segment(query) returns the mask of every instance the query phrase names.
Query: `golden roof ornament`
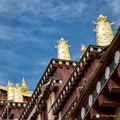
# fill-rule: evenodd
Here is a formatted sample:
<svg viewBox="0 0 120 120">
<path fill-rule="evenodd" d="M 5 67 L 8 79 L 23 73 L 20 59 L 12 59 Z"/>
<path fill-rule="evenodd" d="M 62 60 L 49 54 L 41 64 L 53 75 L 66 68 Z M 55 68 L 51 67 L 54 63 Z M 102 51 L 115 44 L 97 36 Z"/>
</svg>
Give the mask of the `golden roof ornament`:
<svg viewBox="0 0 120 120">
<path fill-rule="evenodd" d="M 13 85 L 9 80 L 8 83 L 8 87 L 13 87 Z"/>
<path fill-rule="evenodd" d="M 64 38 L 62 38 L 58 41 L 56 42 L 58 42 L 58 46 L 56 46 L 54 47 L 58 49 L 58 59 L 60 59 L 71 60 L 70 55 L 69 49 L 70 45 L 67 44 L 68 42 L 69 41 L 65 41 Z"/>
<path fill-rule="evenodd" d="M 84 54 L 87 48 L 86 49 L 85 45 L 81 44 L 81 53 Z"/>
<path fill-rule="evenodd" d="M 24 78 L 22 80 L 22 90 L 25 91 L 28 89 L 26 85 L 26 82 Z"/>
<path fill-rule="evenodd" d="M 99 16 L 99 18 L 97 18 L 98 23 L 99 22 L 103 21 L 106 22 L 107 18 L 107 16 L 103 16 L 101 13 Z"/>
<path fill-rule="evenodd" d="M 110 44 L 114 36 L 113 37 L 113 32 L 111 26 L 112 25 L 116 24 L 114 22 L 112 23 L 107 22 L 107 16 L 103 16 L 101 13 L 99 16 L 99 18 L 97 18 L 98 23 L 97 23 L 93 21 L 93 25 L 94 23 L 96 25 L 96 29 L 94 29 L 94 32 L 96 32 L 96 39 L 97 45 L 102 46 L 106 46 Z"/>
<path fill-rule="evenodd" d="M 14 98 L 14 89 L 13 84 L 9 81 L 8 80 L 7 93 L 8 100 L 13 100 Z"/>
<path fill-rule="evenodd" d="M 14 89 L 14 102 L 23 102 L 23 96 L 21 88 L 19 84 L 17 83 L 15 88 Z"/>
<path fill-rule="evenodd" d="M 63 43 L 61 42 L 67 43 L 69 41 L 65 41 L 64 38 L 61 38 L 60 41 L 56 41 L 59 43 Z"/>
<path fill-rule="evenodd" d="M 31 96 L 33 92 L 31 91 L 27 91 L 27 88 L 26 83 L 24 79 L 23 77 L 22 82 L 22 87 L 17 83 L 15 87 L 10 81 L 8 81 L 8 85 L 6 87 L 4 86 L 0 86 L 0 90 L 1 89 L 5 91 L 7 91 L 7 96 L 8 100 L 16 102 L 23 102 L 23 98 L 24 96 L 31 97 Z"/>
<path fill-rule="evenodd" d="M 21 87 L 20 86 L 17 82 L 16 87 L 17 88 Z"/>
</svg>

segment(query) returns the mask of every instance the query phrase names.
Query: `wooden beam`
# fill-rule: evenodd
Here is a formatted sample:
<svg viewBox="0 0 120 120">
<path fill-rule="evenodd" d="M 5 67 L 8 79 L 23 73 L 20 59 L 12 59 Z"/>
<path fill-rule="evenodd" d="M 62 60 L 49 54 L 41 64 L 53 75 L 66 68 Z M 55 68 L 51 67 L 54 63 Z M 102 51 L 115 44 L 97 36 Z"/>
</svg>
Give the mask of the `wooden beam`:
<svg viewBox="0 0 120 120">
<path fill-rule="evenodd" d="M 78 78 L 80 76 L 82 76 L 83 72 L 81 71 L 80 70 L 77 74 Z"/>
<path fill-rule="evenodd" d="M 82 72 L 86 69 L 83 65 L 83 67 L 80 67 L 80 71 Z"/>
<path fill-rule="evenodd" d="M 116 99 L 119 97 L 117 96 L 113 94 L 114 95 L 109 94 L 111 95 L 107 94 L 106 95 L 100 94 L 98 98 L 99 106 L 110 107 L 118 107 L 116 106 L 120 105 L 120 103 L 119 99 Z"/>
<path fill-rule="evenodd" d="M 90 62 L 92 59 L 89 55 L 86 59 L 86 61 Z"/>
<path fill-rule="evenodd" d="M 53 115 L 57 115 L 58 111 L 59 110 L 54 109 L 56 110 L 53 110 Z"/>
<path fill-rule="evenodd" d="M 117 81 L 109 80 L 107 86 L 108 84 L 108 88 L 109 92 L 114 93 L 120 93 L 120 83 Z"/>
<path fill-rule="evenodd" d="M 98 115 L 102 114 L 104 113 L 102 113 L 96 109 L 92 107 L 90 110 L 90 116 L 91 118 L 89 119 L 99 119 L 95 117 L 97 116 L 96 115 L 100 114 Z M 100 117 L 99 118 L 100 120 Z"/>
<path fill-rule="evenodd" d="M 54 83 L 54 85 L 50 87 L 50 89 L 53 93 L 54 92 L 58 89 L 58 87 L 62 85 L 59 83 Z"/>
<path fill-rule="evenodd" d="M 75 86 L 77 83 L 77 81 L 72 81 L 72 86 Z"/>
<path fill-rule="evenodd" d="M 117 69 L 118 77 L 120 77 L 120 64 Z"/>
<path fill-rule="evenodd" d="M 72 90 L 66 90 L 66 94 L 69 95 L 70 95 L 71 91 Z"/>
<path fill-rule="evenodd" d="M 71 90 L 71 92 L 74 88 L 75 90 L 75 87 L 71 85 L 70 87 L 69 85 L 69 90 Z"/>
<path fill-rule="evenodd" d="M 91 64 L 89 62 L 85 62 L 83 63 L 85 67 L 87 67 Z"/>
<path fill-rule="evenodd" d="M 95 56 L 95 52 L 94 51 L 90 51 L 89 55 L 90 57 L 94 57 Z"/>
</svg>

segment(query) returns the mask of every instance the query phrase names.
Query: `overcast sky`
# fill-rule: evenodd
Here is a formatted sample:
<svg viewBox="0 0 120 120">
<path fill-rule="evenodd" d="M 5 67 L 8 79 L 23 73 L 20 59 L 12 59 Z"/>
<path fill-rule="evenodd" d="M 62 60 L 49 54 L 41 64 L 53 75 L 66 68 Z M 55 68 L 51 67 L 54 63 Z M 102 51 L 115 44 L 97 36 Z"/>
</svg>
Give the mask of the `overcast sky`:
<svg viewBox="0 0 120 120">
<path fill-rule="evenodd" d="M 53 47 L 57 45 L 57 41 L 62 37 L 66 40 L 68 40 L 68 44 L 71 45 L 70 52 L 72 60 L 79 61 L 81 54 L 80 52 L 81 44 L 85 44 L 87 48 L 90 45 L 96 45 L 96 38 L 93 29 L 95 29 L 95 25 L 92 22 L 93 20 L 97 22 L 97 19 L 101 13 L 102 14 L 108 17 L 108 21 L 111 22 L 115 21 L 115 25 L 113 27 L 114 36 L 119 26 L 120 20 L 120 0 L 0 0 L 0 85 L 7 86 L 7 81 L 11 81 L 15 86 L 18 82 L 21 86 L 21 81 L 24 76 L 27 83 L 29 90 L 34 90 L 42 75 L 45 69 L 52 58 L 57 58 L 57 50 Z"/>
</svg>

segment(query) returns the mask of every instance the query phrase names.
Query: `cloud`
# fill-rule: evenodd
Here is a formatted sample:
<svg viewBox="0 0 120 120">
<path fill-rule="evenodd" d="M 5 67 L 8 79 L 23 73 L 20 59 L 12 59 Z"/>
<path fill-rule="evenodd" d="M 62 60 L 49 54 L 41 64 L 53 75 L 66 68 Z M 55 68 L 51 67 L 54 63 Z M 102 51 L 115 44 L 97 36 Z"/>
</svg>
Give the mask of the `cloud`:
<svg viewBox="0 0 120 120">
<path fill-rule="evenodd" d="M 51 35 L 55 34 L 59 34 L 59 30 L 61 29 L 63 29 L 56 26 L 55 27 L 52 21 L 67 21 L 71 22 L 77 19 L 75 18 L 80 16 L 80 15 L 87 6 L 87 4 L 78 0 L 70 0 L 72 1 L 63 0 L 57 1 L 57 2 L 53 0 L 45 1 L 47 0 L 35 0 L 37 1 L 31 0 L 14 0 L 10 1 L 6 0 L 0 0 L 0 41 L 7 41 L 15 43 L 15 44 L 24 43 L 31 41 L 37 42 L 40 44 L 45 44 L 47 39 L 42 35 L 46 33 Z"/>
<path fill-rule="evenodd" d="M 110 13 L 110 15 L 111 13 L 114 18 L 115 23 L 114 27 L 114 31 L 115 31 L 117 30 L 120 25 L 119 20 L 120 22 L 120 18 L 118 17 L 120 14 L 120 0 L 105 0 L 107 3 L 108 4 L 107 8 L 109 9 Z M 108 17 L 109 17 L 109 16 L 108 15 Z M 115 33 L 116 33 L 117 32 L 115 32 Z"/>
<path fill-rule="evenodd" d="M 57 4 L 55 7 L 54 2 L 49 3 L 45 5 L 45 6 L 47 5 L 48 7 L 50 3 L 51 4 L 47 11 L 43 11 L 45 15 L 46 15 L 50 18 L 54 20 L 66 21 L 64 20 L 66 19 L 70 21 L 71 17 L 73 19 L 78 16 L 80 16 L 80 15 L 87 6 L 87 4 L 80 1 L 73 1 L 68 3 L 70 4 L 63 2 L 65 1 L 60 1 L 55 4 Z"/>
<path fill-rule="evenodd" d="M 34 17 L 34 16 L 38 16 L 42 19 L 43 15 L 45 17 L 47 17 L 53 20 L 60 20 L 64 21 L 66 17 L 68 19 L 73 18 L 77 16 L 79 16 L 79 14 L 83 12 L 83 11 L 87 6 L 87 4 L 83 2 L 78 0 L 74 1 L 72 0 L 67 2 L 63 0 L 58 1 L 50 0 L 49 1 L 43 0 L 35 0 L 37 1 L 31 0 L 20 0 L 22 1 L 16 0 L 9 1 L 7 0 L 1 0 L 0 10 L 1 12 L 2 13 L 6 15 L 11 15 L 11 17 L 15 18 L 19 18 L 21 14 L 24 17 L 20 19 L 24 20 L 23 19 L 28 22 L 32 22 L 25 17 L 28 13 L 29 17 L 30 15 Z M 32 17 L 31 19 L 33 19 Z M 61 18 L 62 17 L 64 18 Z"/>
<path fill-rule="evenodd" d="M 0 63 L 2 63 L 0 69 L 0 77 L 2 81 L 13 80 L 16 82 L 23 77 L 28 81 L 30 80 L 29 84 L 37 80 L 44 71 L 45 67 L 49 64 L 50 59 L 54 56 L 58 57 L 53 53 L 57 53 L 54 47 L 57 43 L 55 42 L 63 36 L 71 41 L 71 59 L 79 60 L 80 55 L 81 57 L 80 48 L 80 44 L 86 44 L 93 43 L 94 38 L 91 38 L 90 34 L 94 34 L 90 30 L 92 31 L 94 27 L 91 20 L 95 20 L 99 16 L 99 12 L 110 17 L 105 13 L 110 13 L 111 11 L 110 18 L 112 14 L 116 19 L 118 24 L 119 22 L 118 18 L 119 12 L 119 0 L 98 0 L 100 1 L 92 0 L 52 0 L 0 0 Z M 86 33 L 90 33 L 87 36 Z M 79 46 L 77 47 L 78 43 Z M 78 54 L 75 53 L 78 52 Z"/>
<path fill-rule="evenodd" d="M 120 14 L 120 0 L 99 0 L 100 4 L 102 2 L 106 3 L 105 2 L 108 4 L 105 4 L 107 8 L 108 9 L 109 9 L 112 14 L 116 14 L 116 15 Z"/>
<path fill-rule="evenodd" d="M 43 65 L 47 66 L 49 62 L 49 60 L 45 60 L 43 61 L 39 62 L 41 61 L 36 61 L 37 66 L 38 65 L 42 65 L 43 67 Z"/>
<path fill-rule="evenodd" d="M 6 41 L 6 45 L 8 43 L 10 46 L 10 42 L 17 44 L 26 43 L 33 42 L 37 42 L 39 44 L 45 44 L 46 42 L 45 38 L 44 40 L 41 40 L 40 37 L 41 37 L 43 32 L 46 33 L 44 32 L 51 34 L 55 33 L 54 34 L 58 31 L 55 30 L 55 28 L 48 27 L 44 26 L 46 27 L 41 27 L 40 29 L 34 28 L 29 29 L 26 27 L 27 28 L 23 27 L 19 26 L 19 25 L 14 28 L 14 27 L 8 25 L 0 24 L 0 41 L 1 43 Z"/>
</svg>

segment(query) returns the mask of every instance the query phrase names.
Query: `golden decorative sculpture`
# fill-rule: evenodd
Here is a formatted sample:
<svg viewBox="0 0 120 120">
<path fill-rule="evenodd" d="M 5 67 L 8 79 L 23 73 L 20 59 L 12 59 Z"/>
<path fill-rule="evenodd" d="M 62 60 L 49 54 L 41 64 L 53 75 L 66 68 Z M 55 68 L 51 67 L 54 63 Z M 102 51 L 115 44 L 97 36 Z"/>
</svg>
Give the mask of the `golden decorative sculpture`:
<svg viewBox="0 0 120 120">
<path fill-rule="evenodd" d="M 69 41 L 65 41 L 62 37 L 59 42 L 58 40 L 57 43 L 58 41 L 58 46 L 55 46 L 55 48 L 58 48 L 58 59 L 60 59 L 71 60 L 70 56 L 69 47 L 71 47 L 67 44 L 68 42 Z"/>
<path fill-rule="evenodd" d="M 87 48 L 86 49 L 85 45 L 81 44 L 81 53 L 84 54 Z"/>
<path fill-rule="evenodd" d="M 22 82 L 22 90 L 25 91 L 28 89 L 26 85 L 26 83 L 23 77 Z"/>
<path fill-rule="evenodd" d="M 11 84 L 9 80 L 8 82 L 7 91 L 8 96 L 8 100 L 13 100 L 14 98 L 14 88 L 12 82 Z"/>
<path fill-rule="evenodd" d="M 24 79 L 23 77 L 22 82 L 22 86 L 21 88 L 19 84 L 16 84 L 15 88 L 12 83 L 9 81 L 8 80 L 8 84 L 7 87 L 1 86 L 0 85 L 0 89 L 5 90 L 3 91 L 7 91 L 7 94 L 8 100 L 16 102 L 24 102 L 23 99 L 24 96 L 28 97 L 32 97 L 31 96 L 33 92 L 31 91 L 27 91 L 28 87 L 27 89 L 26 83 Z"/>
<path fill-rule="evenodd" d="M 97 45 L 102 46 L 106 46 L 110 44 L 114 36 L 113 37 L 113 32 L 111 28 L 111 25 L 114 25 L 114 22 L 112 23 L 107 22 L 107 17 L 102 15 L 101 13 L 99 16 L 99 18 L 97 18 L 98 23 L 97 23 L 93 21 L 93 25 L 94 23 L 96 25 L 96 29 L 94 29 L 94 32 L 96 32 L 96 39 Z"/>
<path fill-rule="evenodd" d="M 14 89 L 14 102 L 23 102 L 23 97 L 22 90 L 19 84 L 17 83 L 15 88 Z"/>
</svg>

